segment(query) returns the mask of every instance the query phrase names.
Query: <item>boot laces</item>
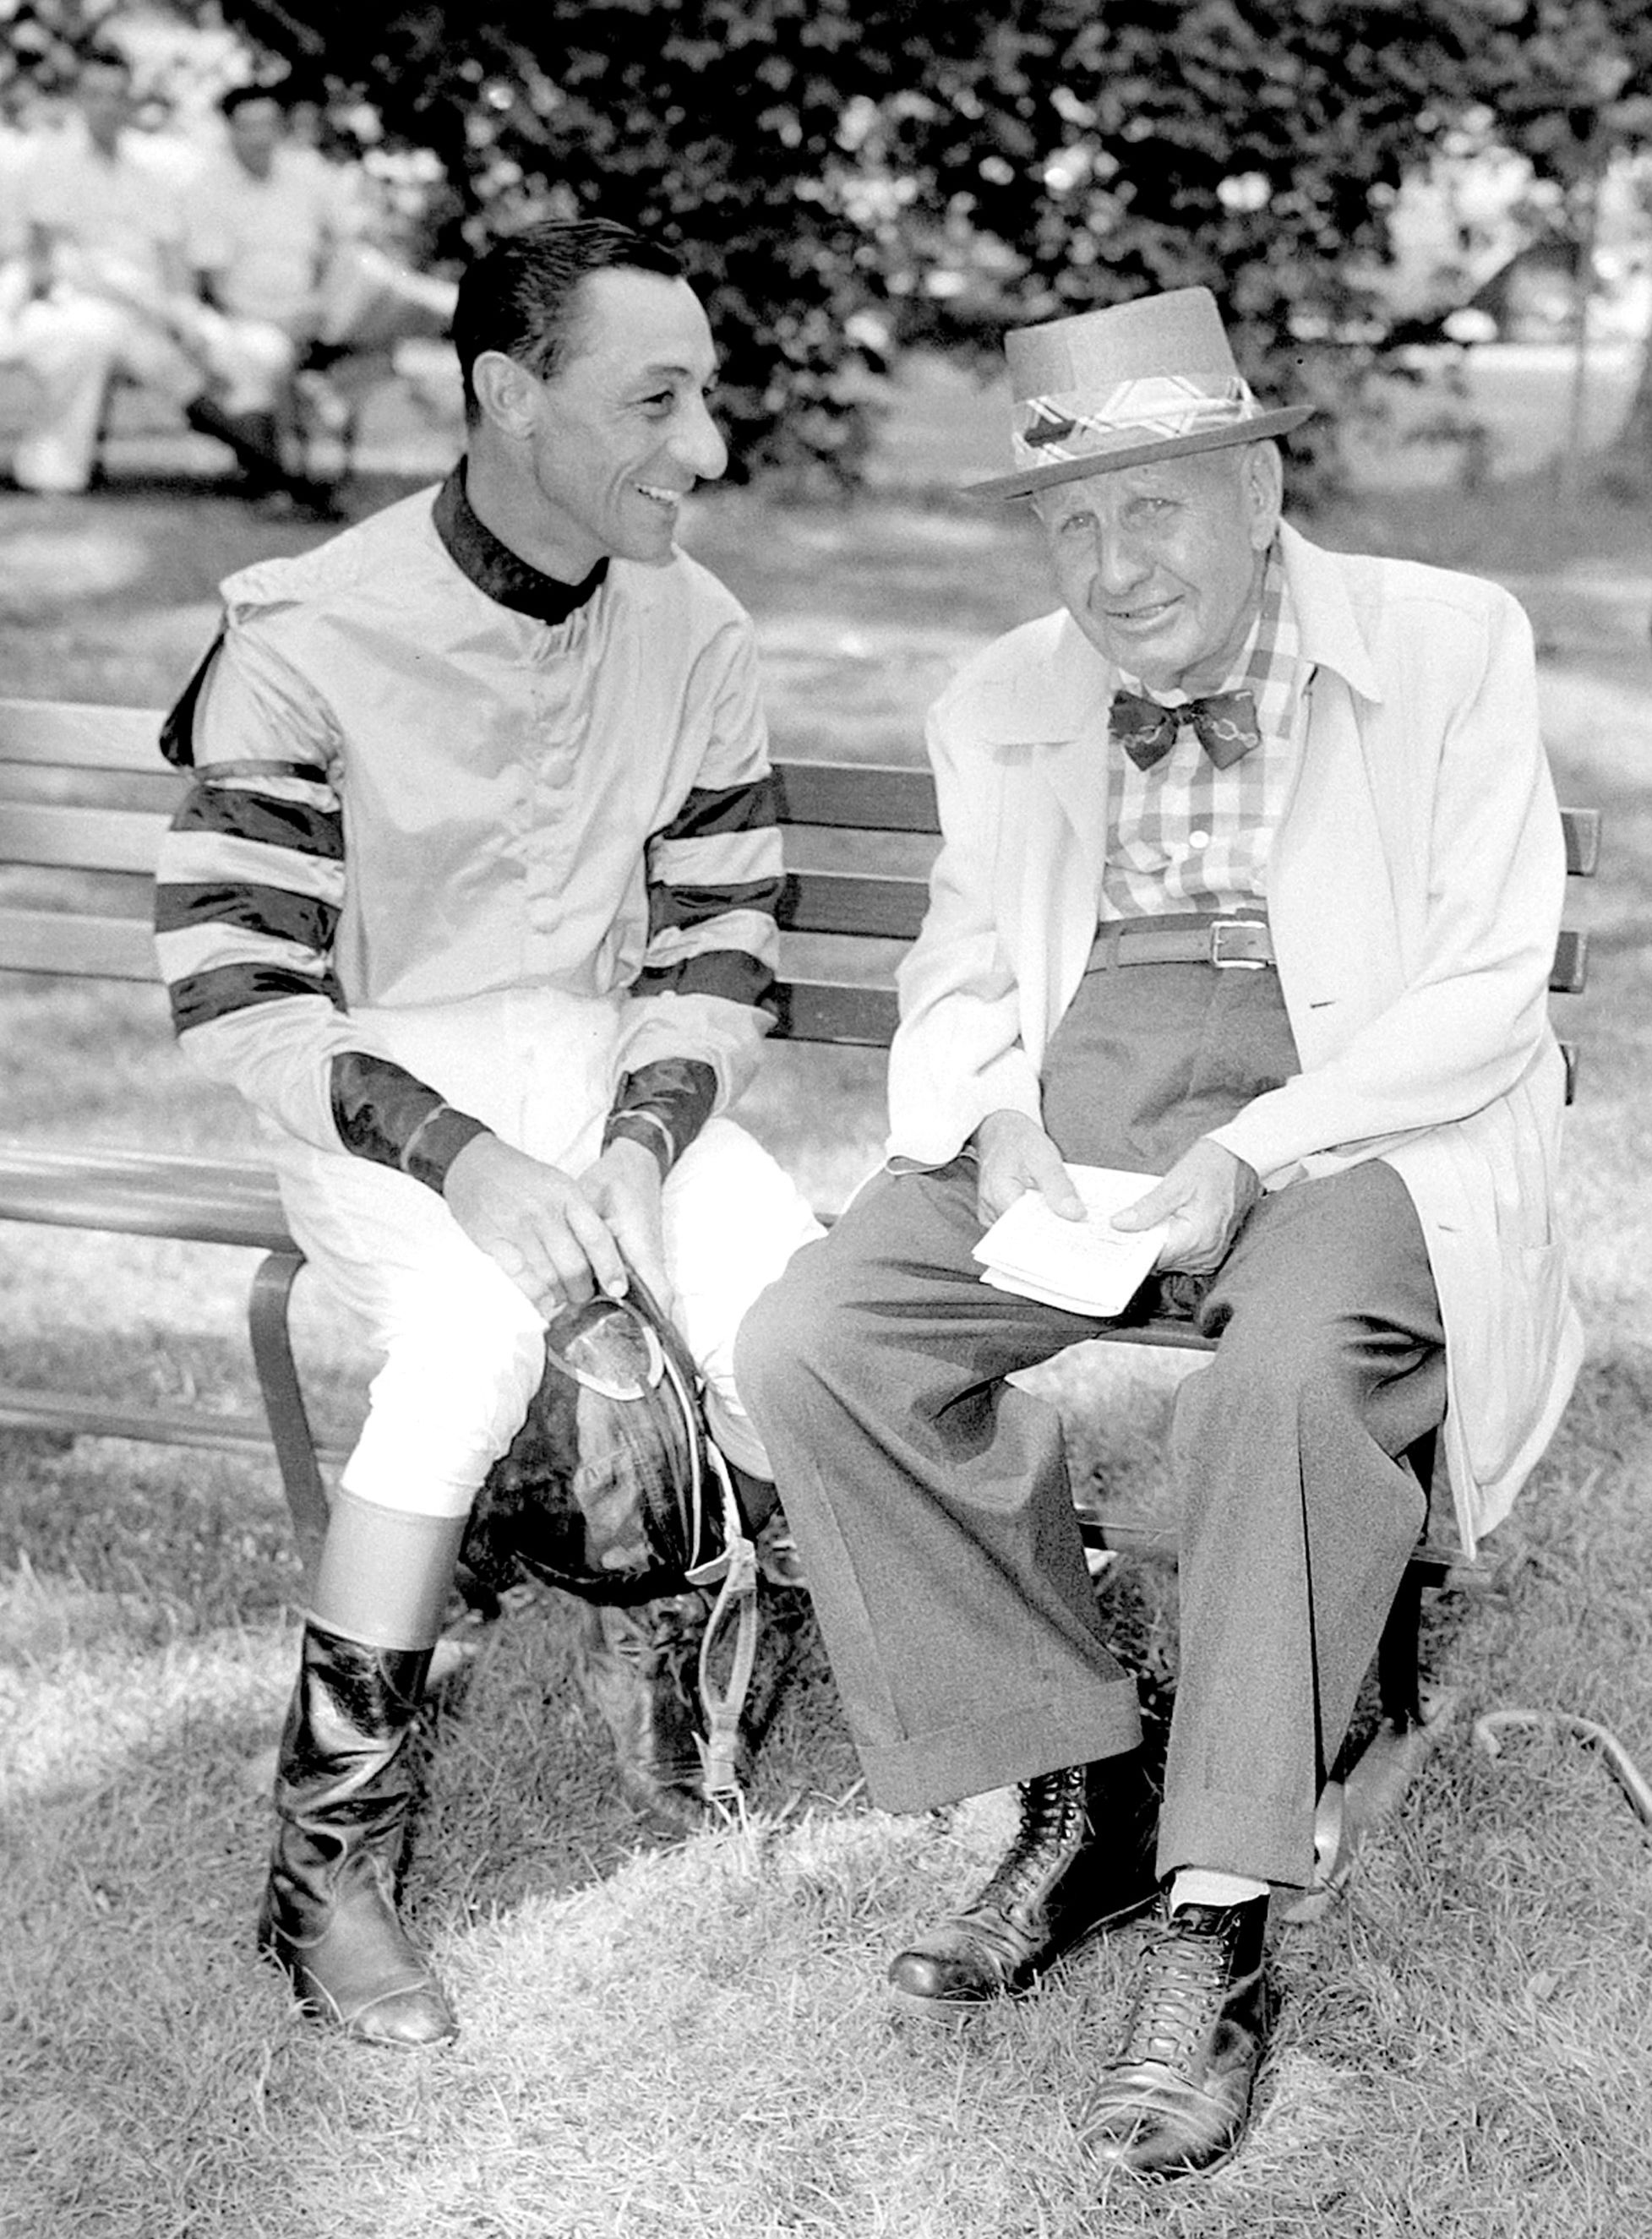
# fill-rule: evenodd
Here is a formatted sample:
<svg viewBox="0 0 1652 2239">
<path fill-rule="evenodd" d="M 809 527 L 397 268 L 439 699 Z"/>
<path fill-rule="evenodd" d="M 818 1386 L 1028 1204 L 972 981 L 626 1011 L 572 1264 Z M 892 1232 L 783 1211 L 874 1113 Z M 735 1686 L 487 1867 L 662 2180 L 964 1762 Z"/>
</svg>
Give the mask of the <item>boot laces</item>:
<svg viewBox="0 0 1652 2239">
<path fill-rule="evenodd" d="M 1126 2044 L 1116 2065 L 1156 2063 L 1182 2073 L 1199 2052 L 1229 1987 L 1229 1958 L 1227 1938 L 1221 1935 L 1196 1936 L 1169 1930 L 1155 1940 L 1144 1957 L 1143 1971 Z"/>
<path fill-rule="evenodd" d="M 983 1911 L 1009 1912 L 1036 1896 L 1055 1864 L 1066 1862 L 1081 1839 L 1084 1830 L 1086 1797 L 1084 1768 L 1073 1767 L 1036 1777 L 1022 1785 L 1018 1832 L 1008 1853 L 966 1911 L 969 1918 Z"/>
</svg>

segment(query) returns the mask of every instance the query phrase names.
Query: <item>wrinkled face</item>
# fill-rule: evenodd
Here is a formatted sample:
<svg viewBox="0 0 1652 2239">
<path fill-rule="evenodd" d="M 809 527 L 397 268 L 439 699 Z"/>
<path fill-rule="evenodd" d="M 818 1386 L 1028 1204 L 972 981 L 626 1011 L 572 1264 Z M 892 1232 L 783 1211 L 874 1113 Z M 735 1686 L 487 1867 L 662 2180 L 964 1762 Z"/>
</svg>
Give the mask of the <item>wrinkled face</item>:
<svg viewBox="0 0 1652 2239">
<path fill-rule="evenodd" d="M 1083 633 L 1106 659 L 1139 678 L 1149 689 L 1204 692 L 1220 688 L 1242 648 L 1258 606 L 1265 558 L 1279 522 L 1282 475 L 1277 448 L 1259 442 L 1136 466 L 1054 485 L 1034 496 L 1062 596 Z"/>
<path fill-rule="evenodd" d="M 283 116 L 276 101 L 244 102 L 229 115 L 225 121 L 230 144 L 236 158 L 251 175 L 261 179 L 269 176 L 275 153 L 283 136 Z"/>
<path fill-rule="evenodd" d="M 569 580 L 579 580 L 604 555 L 663 565 L 672 555 L 680 503 L 699 480 L 716 480 L 727 468 L 728 450 L 706 408 L 717 362 L 706 315 L 687 282 L 664 276 L 623 268 L 598 270 L 578 282 L 571 353 L 558 373 L 539 382 L 530 436 L 532 472 L 543 509 L 540 534 L 566 556 Z"/>
</svg>

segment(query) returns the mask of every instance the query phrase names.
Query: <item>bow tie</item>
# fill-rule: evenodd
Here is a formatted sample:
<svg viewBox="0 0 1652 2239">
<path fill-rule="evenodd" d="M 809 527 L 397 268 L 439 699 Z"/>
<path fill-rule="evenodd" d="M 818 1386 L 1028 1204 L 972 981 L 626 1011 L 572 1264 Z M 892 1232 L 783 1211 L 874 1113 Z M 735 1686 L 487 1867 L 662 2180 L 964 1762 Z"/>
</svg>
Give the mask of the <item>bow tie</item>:
<svg viewBox="0 0 1652 2239">
<path fill-rule="evenodd" d="M 1166 707 L 1149 698 L 1122 692 L 1114 694 L 1109 718 L 1109 733 L 1140 769 L 1149 769 L 1169 752 L 1182 725 L 1190 722 L 1209 759 L 1219 768 L 1226 768 L 1259 745 L 1261 738 L 1254 696 L 1249 690 L 1198 697 L 1177 707 Z"/>
</svg>

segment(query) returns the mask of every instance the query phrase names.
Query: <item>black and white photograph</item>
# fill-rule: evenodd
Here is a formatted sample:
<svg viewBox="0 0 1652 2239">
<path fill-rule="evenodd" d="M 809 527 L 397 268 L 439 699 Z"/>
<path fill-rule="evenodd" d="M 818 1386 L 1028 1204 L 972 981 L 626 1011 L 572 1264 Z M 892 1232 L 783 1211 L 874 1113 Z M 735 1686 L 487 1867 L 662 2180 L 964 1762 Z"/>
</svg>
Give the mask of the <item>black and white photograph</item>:
<svg viewBox="0 0 1652 2239">
<path fill-rule="evenodd" d="M 0 2239 L 1644 2239 L 1652 2221 L 1652 22 L 1642 0 L 0 0 Z"/>
</svg>

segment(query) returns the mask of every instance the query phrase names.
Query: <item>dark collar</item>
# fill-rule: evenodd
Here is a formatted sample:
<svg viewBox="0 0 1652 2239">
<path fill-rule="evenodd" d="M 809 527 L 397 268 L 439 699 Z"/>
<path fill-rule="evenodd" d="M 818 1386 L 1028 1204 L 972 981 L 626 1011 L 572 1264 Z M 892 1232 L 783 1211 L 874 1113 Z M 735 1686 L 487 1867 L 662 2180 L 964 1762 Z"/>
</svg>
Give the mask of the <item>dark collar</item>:
<svg viewBox="0 0 1652 2239">
<path fill-rule="evenodd" d="M 609 563 L 604 556 L 581 583 L 570 585 L 538 571 L 508 548 L 478 517 L 465 495 L 463 462 L 461 459 L 443 485 L 433 505 L 433 522 L 449 555 L 463 574 L 487 596 L 508 608 L 548 625 L 560 624 L 590 599 L 605 579 Z"/>
</svg>

